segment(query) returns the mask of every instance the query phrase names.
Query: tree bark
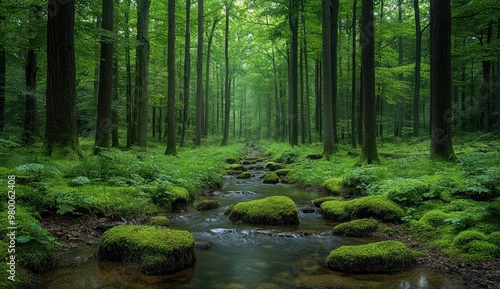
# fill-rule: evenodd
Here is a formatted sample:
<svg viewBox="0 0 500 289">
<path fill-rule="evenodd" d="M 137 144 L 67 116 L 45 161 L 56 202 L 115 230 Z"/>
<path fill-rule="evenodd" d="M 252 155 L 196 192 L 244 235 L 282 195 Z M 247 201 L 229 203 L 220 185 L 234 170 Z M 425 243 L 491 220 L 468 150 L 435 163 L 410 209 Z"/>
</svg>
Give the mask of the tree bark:
<svg viewBox="0 0 500 289">
<path fill-rule="evenodd" d="M 224 47 L 225 63 L 225 74 L 224 97 L 224 116 L 223 135 L 223 139 L 221 145 L 225 147 L 228 143 L 229 131 L 230 109 L 230 104 L 231 100 L 230 95 L 230 87 L 231 85 L 229 71 L 229 14 L 233 4 L 233 0 L 231 0 L 228 4 L 226 0 L 225 11 L 225 43 Z"/>
<path fill-rule="evenodd" d="M 338 36 L 339 34 L 338 29 L 339 25 L 338 22 L 339 0 L 331 0 L 330 10 L 331 34 L 331 47 L 330 45 L 331 53 L 331 79 L 332 85 L 331 92 L 332 118 L 333 124 L 331 128 L 333 131 L 334 142 L 338 142 L 338 79 L 337 75 L 338 69 L 338 55 L 337 57 L 338 49 Z"/>
<path fill-rule="evenodd" d="M 186 9 L 185 38 L 184 63 L 184 74 L 183 78 L 184 82 L 183 91 L 183 111 L 182 126 L 180 146 L 182 147 L 185 146 L 185 142 L 186 126 L 188 125 L 189 115 L 189 111 L 190 77 L 190 69 L 191 65 L 190 52 L 191 39 L 190 38 L 190 16 L 191 0 L 186 0 Z"/>
<path fill-rule="evenodd" d="M 362 16 L 361 35 L 364 40 L 362 44 L 362 67 L 363 99 L 363 135 L 361 155 L 361 161 L 370 164 L 379 162 L 379 158 L 376 143 L 376 136 L 377 132 L 376 127 L 376 117 L 375 84 L 374 50 L 374 17 L 373 0 L 362 0 Z"/>
<path fill-rule="evenodd" d="M 304 56 L 305 74 L 305 87 L 306 109 L 306 121 L 307 129 L 308 143 L 312 143 L 311 118 L 310 105 L 310 93 L 309 72 L 309 68 L 308 55 L 307 48 L 308 50 L 307 41 L 307 33 L 304 8 L 304 5 L 302 5 L 302 15 L 303 37 Z"/>
<path fill-rule="evenodd" d="M 324 120 L 324 134 L 323 132 L 324 140 L 324 154 L 328 157 L 334 152 L 335 148 L 334 140 L 333 121 L 332 86 L 332 66 L 331 31 L 331 13 L 329 0 L 322 0 L 322 25 L 323 69 L 323 81 L 324 89 L 323 98 Z"/>
<path fill-rule="evenodd" d="M 100 148 L 108 148 L 110 145 L 110 129 L 112 125 L 111 118 L 111 108 L 113 96 L 113 45 L 112 40 L 106 35 L 102 35 L 101 38 L 100 72 L 98 99 L 98 106 L 96 128 L 96 133 L 94 146 L 95 148 L 94 153 L 98 155 Z M 113 31 L 113 0 L 102 0 L 102 29 L 107 31 L 109 33 Z"/>
<path fill-rule="evenodd" d="M 298 73 L 298 1 L 296 0 L 289 0 L 289 24 L 291 36 L 290 45 L 289 68 L 289 100 L 290 112 L 289 116 L 290 142 L 291 145 L 298 145 Z"/>
<path fill-rule="evenodd" d="M 352 9 L 353 13 L 352 22 L 352 65 L 351 88 L 351 125 L 352 129 L 351 138 L 351 144 L 353 148 L 356 148 L 356 137 L 355 133 L 356 129 L 356 70 L 356 65 L 357 67 L 356 60 L 357 56 L 356 47 L 356 32 L 357 10 L 357 0 L 354 0 Z"/>
<path fill-rule="evenodd" d="M 435 0 L 431 0 L 430 13 L 431 32 L 430 36 L 431 44 L 431 87 L 430 91 L 431 95 L 431 134 L 430 155 L 432 159 L 453 160 L 456 158 L 453 150 L 452 142 L 451 119 L 451 6 L 449 1 Z"/>
<path fill-rule="evenodd" d="M 419 134 L 419 100 L 420 96 L 421 76 L 421 44 L 422 40 L 420 20 L 419 0 L 414 0 L 415 27 L 416 47 L 415 56 L 416 60 L 415 69 L 415 75 L 413 107 L 413 136 L 418 138 Z"/>
<path fill-rule="evenodd" d="M 397 106 L 397 123 L 396 136 L 398 137 L 402 137 L 403 129 L 403 124 L 404 118 L 403 114 L 404 110 L 403 103 L 403 96 L 401 95 L 400 94 Z M 401 35 L 399 36 L 398 37 L 398 65 L 401 66 L 403 65 L 403 40 Z M 403 25 L 402 22 L 402 0 L 398 0 L 398 21 L 399 25 Z M 403 74 L 399 72 L 398 78 L 399 82 L 403 82 Z"/>
<path fill-rule="evenodd" d="M 208 136 L 209 126 L 209 91 L 210 69 L 211 51 L 213 38 L 215 30 L 215 28 L 217 24 L 220 19 L 216 18 L 212 23 L 212 27 L 208 38 L 207 47 L 206 71 L 205 80 L 205 101 L 204 105 L 205 107 L 205 111 L 204 118 L 205 116 L 204 125 L 204 136 Z"/>
<path fill-rule="evenodd" d="M 113 98 L 111 110 L 111 121 L 112 125 L 111 129 L 112 139 L 112 147 L 119 147 L 119 136 L 118 132 L 119 124 L 118 110 L 119 90 L 119 75 L 118 58 L 115 53 L 113 64 Z"/>
<path fill-rule="evenodd" d="M 132 77 L 131 66 L 130 43 L 130 30 L 125 28 L 125 42 L 126 40 L 125 49 L 126 73 L 126 111 L 127 133 L 127 148 L 130 148 L 133 142 L 133 122 L 132 111 L 133 107 L 132 90 Z M 124 14 L 125 22 L 125 27 L 129 27 L 129 20 L 130 12 L 131 0 L 127 0 L 127 8 Z"/>
<path fill-rule="evenodd" d="M 138 73 L 137 77 L 138 85 L 138 142 L 139 146 L 144 148 L 147 147 L 148 117 L 148 83 L 149 51 L 149 38 L 148 34 L 149 18 L 149 9 L 151 0 L 139 0 L 137 8 L 138 10 L 137 38 L 138 44 L 137 49 Z"/>
<path fill-rule="evenodd" d="M 203 0 L 198 0 L 198 32 L 197 55 L 197 82 L 196 105 L 196 112 L 195 135 L 195 146 L 201 145 L 201 139 L 203 128 L 204 115 L 203 92 L 202 76 L 203 62 Z"/>
<path fill-rule="evenodd" d="M 168 92 L 167 125 L 167 146 L 165 154 L 170 155 L 176 155 L 176 138 L 175 95 L 175 25 L 175 4 L 176 0 L 168 0 L 168 42 L 167 59 L 168 81 Z"/>
<path fill-rule="evenodd" d="M 28 50 L 27 56 L 27 60 L 25 68 L 26 80 L 25 109 L 23 137 L 22 138 L 24 146 L 31 146 L 34 144 L 39 132 L 38 129 L 38 121 L 36 101 L 37 74 L 38 70 L 37 61 L 37 55 L 35 50 L 36 49 L 32 48 Z"/>
<path fill-rule="evenodd" d="M 62 1 L 49 0 L 48 7 L 47 42 L 47 73 L 46 96 L 46 124 L 45 141 L 44 145 L 46 155 L 51 156 L 64 156 L 75 153 L 78 157 L 82 156 L 78 138 L 76 116 L 76 78 L 74 40 L 74 21 L 75 9 L 74 0 L 60 3 Z"/>
<path fill-rule="evenodd" d="M 483 132 L 490 132 L 490 109 L 491 89 L 490 85 L 491 79 L 491 60 L 482 60 L 483 76 L 482 98 L 483 110 Z M 487 38 L 486 42 L 488 46 L 490 45 L 492 36 L 493 26 L 491 22 L 488 27 L 487 34 Z"/>
<path fill-rule="evenodd" d="M 0 41 L 0 131 L 3 131 L 4 127 L 5 113 L 5 101 L 6 69 L 6 65 L 5 48 L 3 44 L 6 40 L 5 36 L 2 36 L 2 41 Z M 0 22 L 2 26 L 5 21 L 5 17 L 0 11 Z M 1 2 L 0 0 L 0 4 L 1 6 Z"/>
</svg>

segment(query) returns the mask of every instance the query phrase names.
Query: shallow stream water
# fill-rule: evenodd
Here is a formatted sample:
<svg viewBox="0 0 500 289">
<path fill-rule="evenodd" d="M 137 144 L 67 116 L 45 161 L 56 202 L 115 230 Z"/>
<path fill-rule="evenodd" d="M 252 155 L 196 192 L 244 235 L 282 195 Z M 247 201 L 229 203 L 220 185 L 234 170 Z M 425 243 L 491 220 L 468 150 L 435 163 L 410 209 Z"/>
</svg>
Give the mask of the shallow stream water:
<svg viewBox="0 0 500 289">
<path fill-rule="evenodd" d="M 424 289 L 428 288 L 445 289 L 458 289 L 467 288 L 462 281 L 453 276 L 435 272 L 422 268 L 396 274 L 358 274 L 354 275 L 335 272 L 325 268 L 324 261 L 329 252 L 333 249 L 345 244 L 361 244 L 378 240 L 373 238 L 353 238 L 331 235 L 332 222 L 326 221 L 317 213 L 300 213 L 300 225 L 281 227 L 243 224 L 230 221 L 224 214 L 228 206 L 244 201 L 275 195 L 282 195 L 290 197 L 300 206 L 322 195 L 315 192 L 307 192 L 285 184 L 270 185 L 262 184 L 263 171 L 253 171 L 255 176 L 247 180 L 241 180 L 231 177 L 226 177 L 225 186 L 212 197 L 199 197 L 197 201 L 207 198 L 217 198 L 222 206 L 215 210 L 199 212 L 192 207 L 188 207 L 171 217 L 171 228 L 187 230 L 192 233 L 197 241 L 212 242 L 213 248 L 198 251 L 198 258 L 195 267 L 171 275 L 161 276 L 149 276 L 127 267 L 118 262 L 98 261 L 94 258 L 98 249 L 97 245 L 78 247 L 63 254 L 63 264 L 59 269 L 42 275 L 38 288 L 63 289 L 110 289 L 114 288 L 133 289 L 184 288 L 201 289 L 256 289 L 292 288 L 383 289 Z"/>
</svg>

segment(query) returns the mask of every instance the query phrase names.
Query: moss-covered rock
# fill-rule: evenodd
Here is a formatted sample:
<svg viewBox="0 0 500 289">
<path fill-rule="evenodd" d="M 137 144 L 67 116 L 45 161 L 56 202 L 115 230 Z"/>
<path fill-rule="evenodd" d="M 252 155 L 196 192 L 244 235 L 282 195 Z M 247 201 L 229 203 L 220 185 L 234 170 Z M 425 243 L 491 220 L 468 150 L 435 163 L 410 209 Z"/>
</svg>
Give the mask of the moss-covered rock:
<svg viewBox="0 0 500 289">
<path fill-rule="evenodd" d="M 158 226 L 167 227 L 171 224 L 170 223 L 169 219 L 165 216 L 155 216 L 150 219 L 149 224 L 153 226 Z"/>
<path fill-rule="evenodd" d="M 402 271 L 410 269 L 418 264 L 416 258 L 422 253 L 408 249 L 401 241 L 385 241 L 353 246 L 342 246 L 332 251 L 326 259 L 326 265 L 333 270 L 352 273 L 389 273 Z"/>
<path fill-rule="evenodd" d="M 237 163 L 233 164 L 232 164 L 227 167 L 227 170 L 236 171 L 241 171 L 239 172 L 246 171 L 245 167 L 241 164 Z"/>
<path fill-rule="evenodd" d="M 342 194 L 342 178 L 331 178 L 326 180 L 325 180 L 322 185 L 323 188 L 329 193 L 333 195 L 338 195 Z"/>
<path fill-rule="evenodd" d="M 174 230 L 149 226 L 120 225 L 112 228 L 104 233 L 99 247 L 98 258 L 103 259 L 122 261 L 131 266 L 138 269 L 147 274 L 157 274 L 174 272 L 192 266 L 195 262 L 197 257 L 194 244 L 195 244 L 193 236 L 189 232 L 180 230 Z"/>
<path fill-rule="evenodd" d="M 379 224 L 376 220 L 368 218 L 360 219 L 336 225 L 333 229 L 333 233 L 338 235 L 342 235 L 358 237 L 362 237 L 369 236 L 376 232 L 379 228 Z"/>
<path fill-rule="evenodd" d="M 255 200 L 247 202 L 241 202 L 229 208 L 231 210 L 228 214 L 229 218 L 233 220 L 240 220 L 244 222 L 258 224 L 283 225 L 295 225 L 299 223 L 298 211 L 294 202 L 290 198 L 283 196 L 273 196 L 262 199 Z"/>
<path fill-rule="evenodd" d="M 347 202 L 338 200 L 333 200 L 331 201 L 327 201 L 323 202 L 320 206 L 321 213 L 325 219 L 342 222 L 343 221 L 349 220 L 350 216 L 347 210 Z"/>
<path fill-rule="evenodd" d="M 342 199 L 338 197 L 322 197 L 313 200 L 313 205 L 317 207 L 320 207 L 322 203 L 326 202 L 327 201 L 331 201 L 336 200 L 338 201 Z"/>
<path fill-rule="evenodd" d="M 247 179 L 251 178 L 252 174 L 249 172 L 242 172 L 235 178 L 240 179 Z"/>
<path fill-rule="evenodd" d="M 197 210 L 209 210 L 218 208 L 220 205 L 219 201 L 214 199 L 207 199 L 200 202 L 196 205 Z"/>
<path fill-rule="evenodd" d="M 279 169 L 274 172 L 274 173 L 280 177 L 282 177 L 287 176 L 290 171 L 290 169 Z"/>
<path fill-rule="evenodd" d="M 486 235 L 480 232 L 473 230 L 467 230 L 459 233 L 453 240 L 453 246 L 460 249 L 466 252 L 469 248 L 470 243 L 473 241 L 485 241 L 486 239 Z"/>
<path fill-rule="evenodd" d="M 279 177 L 274 173 L 267 173 L 263 180 L 263 183 L 270 184 L 274 184 L 279 183 Z"/>
<path fill-rule="evenodd" d="M 381 220 L 386 221 L 400 221 L 404 214 L 403 209 L 397 204 L 387 199 L 382 196 L 370 196 L 354 199 L 348 202 L 348 206 L 347 208 L 353 218 L 366 218 L 370 217 Z"/>
<path fill-rule="evenodd" d="M 265 168 L 270 170 L 271 171 L 275 171 L 281 169 L 283 169 L 283 165 L 273 162 L 268 162 L 265 166 Z"/>
</svg>

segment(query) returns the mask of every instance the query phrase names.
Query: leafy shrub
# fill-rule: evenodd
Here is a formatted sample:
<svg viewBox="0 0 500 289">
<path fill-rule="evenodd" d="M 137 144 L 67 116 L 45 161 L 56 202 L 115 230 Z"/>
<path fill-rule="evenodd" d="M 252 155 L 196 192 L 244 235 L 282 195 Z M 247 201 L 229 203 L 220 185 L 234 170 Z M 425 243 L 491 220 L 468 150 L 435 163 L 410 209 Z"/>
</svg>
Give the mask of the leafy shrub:
<svg viewBox="0 0 500 289">
<path fill-rule="evenodd" d="M 55 177 L 61 174 L 59 170 L 55 167 L 43 164 L 35 163 L 27 163 L 22 165 L 21 165 L 16 168 L 20 176 L 17 178 L 21 177 L 25 178 L 29 181 L 38 182 L 42 180 L 42 177 Z"/>
<path fill-rule="evenodd" d="M 362 167 L 358 168 L 354 168 L 350 170 L 342 176 L 342 187 L 348 189 L 351 194 L 360 194 L 365 192 L 370 184 L 376 182 L 377 178 L 373 173 L 370 167 Z"/>
<path fill-rule="evenodd" d="M 415 206 L 421 204 L 424 200 L 426 196 L 430 189 L 428 184 L 420 179 L 408 179 L 399 178 L 395 179 L 386 180 L 379 188 L 379 190 L 385 192 L 390 200 L 407 207 Z"/>
<path fill-rule="evenodd" d="M 171 209 L 171 204 L 175 199 L 176 198 L 175 193 L 168 189 L 170 187 L 167 185 L 155 185 L 151 186 L 148 186 L 144 188 L 144 192 L 150 195 L 153 203 L 158 206 L 169 210 Z"/>
<path fill-rule="evenodd" d="M 90 183 L 91 182 L 89 178 L 85 176 L 79 176 L 77 177 L 72 179 L 69 184 L 72 187 L 78 187 L 83 186 Z"/>
<path fill-rule="evenodd" d="M 55 200 L 57 209 L 57 213 L 62 215 L 67 214 L 96 213 L 91 206 L 93 197 L 79 192 L 75 190 L 70 191 L 58 190 L 55 195 Z"/>
</svg>

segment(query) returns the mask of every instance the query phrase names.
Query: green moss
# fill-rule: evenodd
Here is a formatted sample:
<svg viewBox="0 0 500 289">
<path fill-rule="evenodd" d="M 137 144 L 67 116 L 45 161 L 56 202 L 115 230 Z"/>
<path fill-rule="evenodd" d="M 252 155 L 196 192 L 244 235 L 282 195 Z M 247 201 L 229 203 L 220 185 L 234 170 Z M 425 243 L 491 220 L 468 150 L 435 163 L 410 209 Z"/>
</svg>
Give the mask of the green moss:
<svg viewBox="0 0 500 289">
<path fill-rule="evenodd" d="M 231 220 L 240 220 L 244 222 L 258 224 L 283 225 L 294 225 L 299 224 L 298 211 L 294 202 L 290 198 L 283 196 L 274 196 L 256 200 L 246 202 L 241 202 L 232 207 L 231 211 L 228 215 Z"/>
<path fill-rule="evenodd" d="M 290 171 L 290 169 L 279 169 L 274 172 L 274 173 L 279 176 L 282 177 L 287 176 Z"/>
<path fill-rule="evenodd" d="M 249 172 L 242 172 L 235 178 L 240 179 L 247 179 L 251 178 L 252 174 Z"/>
<path fill-rule="evenodd" d="M 227 170 L 238 171 L 244 171 L 246 170 L 242 164 L 234 163 L 236 164 L 232 164 L 227 167 Z"/>
<path fill-rule="evenodd" d="M 165 216 L 155 216 L 150 219 L 149 224 L 153 226 L 160 226 L 167 227 L 171 224 L 170 223 L 169 219 Z"/>
<path fill-rule="evenodd" d="M 284 167 L 280 164 L 278 164 L 274 162 L 268 162 L 265 166 L 265 168 L 270 170 L 271 171 L 275 171 L 283 168 Z"/>
<path fill-rule="evenodd" d="M 99 247 L 98 258 L 103 259 L 122 261 L 133 267 L 138 269 L 147 274 L 156 274 L 174 272 L 188 267 L 193 265 L 196 259 L 196 254 L 193 236 L 188 231 L 166 229 L 149 226 L 120 225 L 112 228 L 104 233 Z"/>
<path fill-rule="evenodd" d="M 172 186 L 168 186 L 167 190 L 168 190 L 173 193 L 175 197 L 174 202 L 177 201 L 185 202 L 186 203 L 190 203 L 193 201 L 194 197 L 194 196 L 189 193 L 186 189 L 182 187 Z"/>
<path fill-rule="evenodd" d="M 326 265 L 333 270 L 352 273 L 373 273 L 377 272 L 384 273 L 389 273 L 407 270 L 417 265 L 416 259 L 421 253 L 409 249 L 402 243 L 398 241 L 383 241 L 363 245 L 351 246 L 342 246 L 332 251 L 326 259 Z"/>
<path fill-rule="evenodd" d="M 342 192 L 342 178 L 332 178 L 325 180 L 322 186 L 328 193 L 335 195 L 340 195 Z"/>
<path fill-rule="evenodd" d="M 456 213 L 446 213 L 441 210 L 437 209 L 429 211 L 422 216 L 419 221 L 421 223 L 426 224 L 435 228 L 439 228 L 447 225 L 448 224 L 444 221 L 446 220 L 457 217 L 459 215 Z"/>
<path fill-rule="evenodd" d="M 372 217 L 380 220 L 387 221 L 400 221 L 404 215 L 404 211 L 400 206 L 393 202 L 381 196 L 368 196 L 370 197 L 365 197 L 354 199 L 348 202 L 347 208 L 351 215 L 355 218 L 363 218 Z"/>
<path fill-rule="evenodd" d="M 279 176 L 274 173 L 267 173 L 263 180 L 263 183 L 270 184 L 274 184 L 279 183 Z"/>
<path fill-rule="evenodd" d="M 361 219 L 355 220 L 337 225 L 333 229 L 333 233 L 338 235 L 342 235 L 358 237 L 362 237 L 369 236 L 376 232 L 379 228 L 379 224 L 376 220 L 368 218 L 364 218 L 366 219 Z"/>
<path fill-rule="evenodd" d="M 320 207 L 323 202 L 337 200 L 337 201 L 341 199 L 342 198 L 336 197 L 322 197 L 314 200 L 313 201 L 314 206 L 319 207 Z"/>
<path fill-rule="evenodd" d="M 219 201 L 214 199 L 207 199 L 200 202 L 196 205 L 197 210 L 209 210 L 218 208 L 220 205 Z"/>
<path fill-rule="evenodd" d="M 500 247 L 500 231 L 495 231 L 497 232 L 492 232 L 487 238 L 486 240 L 491 243 L 496 245 Z"/>
<path fill-rule="evenodd" d="M 473 230 L 469 230 L 461 232 L 453 239 L 453 246 L 460 249 L 464 251 L 467 251 L 470 247 L 470 243 L 477 240 L 481 241 L 485 241 L 486 239 L 486 235 L 480 232 Z"/>
<path fill-rule="evenodd" d="M 495 255 L 497 254 L 498 248 L 497 246 L 489 242 L 481 240 L 474 240 L 469 243 L 468 248 L 469 246 L 468 254 L 463 255 L 462 257 L 464 261 L 472 263 L 488 261 L 494 259 Z"/>
<path fill-rule="evenodd" d="M 335 221 L 344 221 L 349 219 L 350 218 L 349 214 L 347 210 L 347 202 L 343 201 L 335 200 L 331 200 L 333 201 L 327 201 L 323 202 L 320 206 L 321 212 L 324 218 Z"/>
</svg>

